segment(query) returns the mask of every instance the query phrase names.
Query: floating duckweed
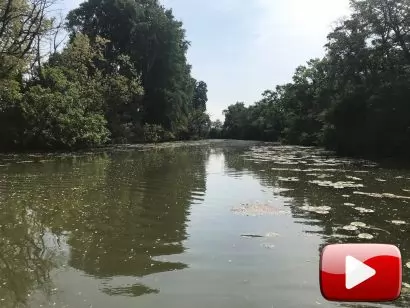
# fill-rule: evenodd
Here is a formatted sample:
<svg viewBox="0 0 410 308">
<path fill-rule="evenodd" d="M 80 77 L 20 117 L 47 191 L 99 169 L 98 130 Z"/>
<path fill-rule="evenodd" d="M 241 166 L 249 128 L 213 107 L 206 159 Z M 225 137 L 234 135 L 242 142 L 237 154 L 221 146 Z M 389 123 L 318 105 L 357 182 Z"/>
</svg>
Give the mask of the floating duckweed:
<svg viewBox="0 0 410 308">
<path fill-rule="evenodd" d="M 362 213 L 373 213 L 376 211 L 369 209 L 367 209 L 362 207 L 358 207 L 354 209 L 356 209 L 356 210 Z"/>
<path fill-rule="evenodd" d="M 361 192 L 357 191 L 353 194 L 367 196 L 375 198 L 381 198 L 398 199 L 403 199 L 410 200 L 410 197 L 408 196 L 401 196 L 388 193 L 382 193 L 384 194 L 377 193 L 373 193 Z"/>
<path fill-rule="evenodd" d="M 327 211 L 319 210 L 320 211 L 315 211 L 315 213 L 325 215 L 329 214 L 331 212 Z"/>
<path fill-rule="evenodd" d="M 257 216 L 276 215 L 281 215 L 290 214 L 289 210 L 285 210 L 274 207 L 269 205 L 261 204 L 246 204 L 241 207 L 232 209 L 232 212 L 239 215 L 248 216 Z"/>
<path fill-rule="evenodd" d="M 276 171 L 286 171 L 299 172 L 303 172 L 303 170 L 301 169 L 296 169 L 298 168 L 293 169 L 289 168 L 271 168 L 271 170 Z"/>
<path fill-rule="evenodd" d="M 353 182 L 347 181 L 348 182 L 341 181 L 337 182 L 325 181 L 314 180 L 316 181 L 309 181 L 309 183 L 319 185 L 317 186 L 326 187 L 332 187 L 336 189 L 351 188 L 355 188 L 364 187 L 364 185 L 362 184 L 358 184 Z"/>
<path fill-rule="evenodd" d="M 330 237 L 340 239 L 348 239 L 353 237 L 353 236 L 338 234 L 334 234 Z"/>
<path fill-rule="evenodd" d="M 410 284 L 406 283 L 403 283 L 402 294 L 409 294 L 410 292 Z"/>
<path fill-rule="evenodd" d="M 284 192 L 293 191 L 294 189 L 285 188 L 279 187 L 275 187 L 273 190 L 273 192 L 277 194 L 280 193 Z"/>
<path fill-rule="evenodd" d="M 322 179 L 329 178 L 333 177 L 333 175 L 325 174 L 321 174 L 317 175 L 317 178 Z"/>
<path fill-rule="evenodd" d="M 291 177 L 287 178 L 283 177 L 278 177 L 278 181 L 289 182 L 299 182 L 299 179 L 296 177 Z"/>
<path fill-rule="evenodd" d="M 359 229 L 355 226 L 351 225 L 348 225 L 343 227 L 344 230 L 352 231 L 356 231 Z"/>
<path fill-rule="evenodd" d="M 363 228 L 367 226 L 365 223 L 361 222 L 352 222 L 351 225 L 354 226 Z"/>
<path fill-rule="evenodd" d="M 393 224 L 398 225 L 403 225 L 408 224 L 404 221 L 396 220 L 391 221 Z"/>
<path fill-rule="evenodd" d="M 357 177 L 351 176 L 346 175 L 346 178 L 356 181 L 362 181 L 362 179 Z"/>
<path fill-rule="evenodd" d="M 362 239 L 368 239 L 370 240 L 374 238 L 374 236 L 370 234 L 364 233 L 360 234 L 357 236 Z"/>
<path fill-rule="evenodd" d="M 310 206 L 302 206 L 301 209 L 309 212 L 313 212 L 318 214 L 327 215 L 331 209 L 331 207 L 325 206 L 316 207 Z"/>
</svg>

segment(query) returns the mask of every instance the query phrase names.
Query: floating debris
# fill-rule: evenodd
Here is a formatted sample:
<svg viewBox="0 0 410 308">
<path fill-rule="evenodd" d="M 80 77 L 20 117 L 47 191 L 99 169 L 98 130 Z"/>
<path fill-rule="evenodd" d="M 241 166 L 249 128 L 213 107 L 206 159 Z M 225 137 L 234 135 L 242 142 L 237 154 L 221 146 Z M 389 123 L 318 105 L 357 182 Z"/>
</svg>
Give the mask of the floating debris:
<svg viewBox="0 0 410 308">
<path fill-rule="evenodd" d="M 374 179 L 379 182 L 387 182 L 387 180 L 379 178 Z"/>
<path fill-rule="evenodd" d="M 408 224 L 404 221 L 396 220 L 394 220 L 390 222 L 396 225 L 403 225 Z"/>
<path fill-rule="evenodd" d="M 348 226 L 344 226 L 343 229 L 349 231 L 357 231 L 358 229 L 358 227 L 356 226 L 350 225 L 346 225 Z"/>
<path fill-rule="evenodd" d="M 388 193 L 382 193 L 384 194 L 377 193 L 373 193 L 361 192 L 357 191 L 353 194 L 367 196 L 375 198 L 381 198 L 398 199 L 403 199 L 410 200 L 410 197 L 408 196 L 401 196 Z"/>
<path fill-rule="evenodd" d="M 241 237 L 246 238 L 261 238 L 265 237 L 261 235 L 248 234 L 245 234 L 241 235 Z"/>
<path fill-rule="evenodd" d="M 376 167 L 379 165 L 376 163 L 368 163 L 363 165 L 364 167 L 368 167 L 373 168 L 371 167 Z"/>
<path fill-rule="evenodd" d="M 375 211 L 371 209 L 367 209 L 362 207 L 358 207 L 354 209 L 362 213 L 374 213 Z"/>
<path fill-rule="evenodd" d="M 332 234 L 334 235 L 329 236 L 333 238 L 344 239 L 349 239 L 355 236 L 344 235 L 340 234 Z"/>
<path fill-rule="evenodd" d="M 406 192 L 410 193 L 410 190 L 408 189 L 401 189 L 405 192 Z"/>
<path fill-rule="evenodd" d="M 297 169 L 283 168 L 271 168 L 271 170 L 276 171 L 285 171 L 300 172 L 304 172 L 302 171 L 304 170 L 300 169 L 295 168 Z"/>
<path fill-rule="evenodd" d="M 363 179 L 357 177 L 346 175 L 346 178 L 356 181 L 362 181 Z"/>
<path fill-rule="evenodd" d="M 317 186 L 326 187 L 332 187 L 336 189 L 353 188 L 365 187 L 364 186 L 363 184 L 358 184 L 353 182 L 347 181 L 349 182 L 339 181 L 340 182 L 322 181 L 317 180 L 313 181 L 309 181 L 309 183 L 319 185 Z"/>
<path fill-rule="evenodd" d="M 342 195 L 343 198 L 350 198 L 350 195 Z"/>
<path fill-rule="evenodd" d="M 313 168 L 311 169 L 306 169 L 305 172 L 313 173 L 316 172 L 342 172 L 340 173 L 348 172 L 347 170 L 339 169 L 325 169 Z"/>
<path fill-rule="evenodd" d="M 278 177 L 278 181 L 287 182 L 299 182 L 299 178 L 295 177 L 287 177 L 289 178 L 282 177 Z"/>
<path fill-rule="evenodd" d="M 374 236 L 370 234 L 364 233 L 360 234 L 357 236 L 362 239 L 366 239 L 370 240 L 374 238 Z"/>
<path fill-rule="evenodd" d="M 352 207 L 357 206 L 355 204 L 351 203 L 344 203 L 345 206 L 350 206 Z"/>
<path fill-rule="evenodd" d="M 266 234 L 265 237 L 268 238 L 275 238 L 280 236 L 280 234 L 274 232 L 270 232 Z"/>
<path fill-rule="evenodd" d="M 279 193 L 293 191 L 294 189 L 285 188 L 279 187 L 275 187 L 273 190 L 273 192 L 277 194 Z"/>
<path fill-rule="evenodd" d="M 271 244 L 264 243 L 260 245 L 263 246 L 261 247 L 268 249 L 274 249 L 275 247 L 275 245 Z"/>
<path fill-rule="evenodd" d="M 334 177 L 334 175 L 326 174 L 315 174 L 315 176 L 319 179 L 324 179 Z"/>
<path fill-rule="evenodd" d="M 408 262 L 407 264 L 406 262 L 406 267 L 410 269 L 410 262 Z"/>
<path fill-rule="evenodd" d="M 402 294 L 409 294 L 410 292 L 410 284 L 406 283 L 403 283 Z"/>
<path fill-rule="evenodd" d="M 316 207 L 312 206 L 303 206 L 299 208 L 301 209 L 309 212 L 313 212 L 319 214 L 326 215 L 330 213 L 331 207 L 325 206 Z"/>
<path fill-rule="evenodd" d="M 243 206 L 238 208 L 234 208 L 233 207 L 232 212 L 239 215 L 248 216 L 265 216 L 269 215 L 273 216 L 282 215 L 286 215 L 290 214 L 290 211 L 288 210 L 281 209 L 273 206 L 262 204 L 247 204 Z"/>
<path fill-rule="evenodd" d="M 364 228 L 367 226 L 365 223 L 361 222 L 352 222 L 351 225 L 354 226 Z"/>
</svg>

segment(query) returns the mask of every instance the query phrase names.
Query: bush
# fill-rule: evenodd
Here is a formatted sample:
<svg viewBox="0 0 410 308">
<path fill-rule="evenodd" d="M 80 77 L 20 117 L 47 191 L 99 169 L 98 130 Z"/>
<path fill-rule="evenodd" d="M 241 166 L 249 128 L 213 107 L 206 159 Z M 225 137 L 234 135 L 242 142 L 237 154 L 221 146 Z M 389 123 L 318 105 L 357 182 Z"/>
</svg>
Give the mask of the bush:
<svg viewBox="0 0 410 308">
<path fill-rule="evenodd" d="M 151 124 L 145 124 L 143 128 L 144 142 L 156 143 L 164 140 L 165 131 L 161 125 Z"/>
</svg>

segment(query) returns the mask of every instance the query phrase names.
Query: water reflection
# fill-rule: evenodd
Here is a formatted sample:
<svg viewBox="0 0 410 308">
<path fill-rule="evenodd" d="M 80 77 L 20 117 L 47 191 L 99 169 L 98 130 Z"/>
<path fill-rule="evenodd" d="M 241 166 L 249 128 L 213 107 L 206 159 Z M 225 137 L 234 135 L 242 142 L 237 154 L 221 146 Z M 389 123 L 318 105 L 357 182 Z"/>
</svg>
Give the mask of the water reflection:
<svg viewBox="0 0 410 308">
<path fill-rule="evenodd" d="M 96 307 L 196 307 L 223 306 L 227 308 L 258 307 L 323 307 L 339 307 L 335 304 L 324 302 L 319 293 L 317 278 L 317 263 L 320 250 L 324 244 L 354 242 L 383 242 L 400 245 L 405 262 L 410 262 L 410 244 L 404 236 L 409 233 L 410 212 L 408 208 L 410 184 L 410 171 L 384 168 L 368 162 L 337 158 L 320 150 L 296 147 L 274 147 L 269 144 L 231 141 L 130 147 L 105 150 L 92 153 L 56 155 L 6 156 L 0 157 L 0 232 L 0 307 L 88 307 L 92 304 Z M 400 301 L 391 305 L 398 307 L 409 307 L 409 298 L 406 292 Z M 249 208 L 257 214 L 263 209 L 268 215 L 243 216 Z M 404 283 L 410 283 L 409 271 L 404 271 Z M 359 238 L 360 234 L 372 234 L 373 240 Z M 359 195 L 354 192 L 374 193 L 379 195 Z M 357 308 L 370 305 L 345 305 Z M 276 211 L 265 211 L 271 205 Z"/>
<path fill-rule="evenodd" d="M 284 203 L 289 207 L 296 222 L 305 226 L 305 235 L 316 234 L 322 237 L 322 243 L 318 248 L 318 254 L 326 244 L 376 242 L 393 244 L 398 246 L 401 250 L 404 262 L 410 259 L 410 243 L 405 235 L 410 234 L 410 227 L 409 194 L 406 187 L 410 187 L 410 171 L 405 169 L 391 169 L 366 161 L 336 158 L 329 153 L 316 149 L 297 147 L 276 147 L 260 145 L 245 153 L 240 151 L 236 153 L 228 150 L 225 152 L 227 171 L 235 170 L 243 174 L 251 173 L 266 187 L 275 195 L 288 198 L 289 202 Z M 408 307 L 410 302 L 409 289 L 410 278 L 409 271 L 405 268 L 403 272 L 404 276 L 404 285 L 402 298 L 391 305 L 399 307 Z M 370 307 L 367 305 L 358 305 L 346 304 L 345 307 Z"/>
<path fill-rule="evenodd" d="M 175 255 L 183 252 L 189 206 L 204 197 L 206 188 L 205 165 L 208 150 L 191 148 L 181 149 L 166 148 L 148 151 L 135 150 L 49 157 L 46 162 L 41 155 L 30 161 L 22 157 L 13 158 L 3 157 L 9 164 L 1 169 L 0 188 L 0 307 L 13 307 L 28 305 L 33 297 L 40 292 L 47 302 L 57 289 L 53 285 L 52 272 L 58 269 L 71 268 L 101 280 L 100 290 L 109 295 L 136 296 L 160 292 L 140 283 L 126 284 L 110 283 L 110 278 L 119 277 L 142 277 L 160 272 L 180 270 L 187 267 L 185 263 L 158 261 L 156 256 Z"/>
</svg>

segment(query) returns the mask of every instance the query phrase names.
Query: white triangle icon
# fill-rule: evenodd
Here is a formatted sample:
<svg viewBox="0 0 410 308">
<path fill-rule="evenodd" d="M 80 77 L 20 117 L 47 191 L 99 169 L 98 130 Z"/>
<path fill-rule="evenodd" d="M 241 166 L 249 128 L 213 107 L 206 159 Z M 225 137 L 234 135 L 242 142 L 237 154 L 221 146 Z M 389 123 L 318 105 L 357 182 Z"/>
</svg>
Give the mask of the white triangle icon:
<svg viewBox="0 0 410 308">
<path fill-rule="evenodd" d="M 354 288 L 364 282 L 376 275 L 376 270 L 368 266 L 362 262 L 351 256 L 347 256 L 346 259 L 345 278 L 346 276 L 346 289 L 350 290 Z"/>
</svg>

